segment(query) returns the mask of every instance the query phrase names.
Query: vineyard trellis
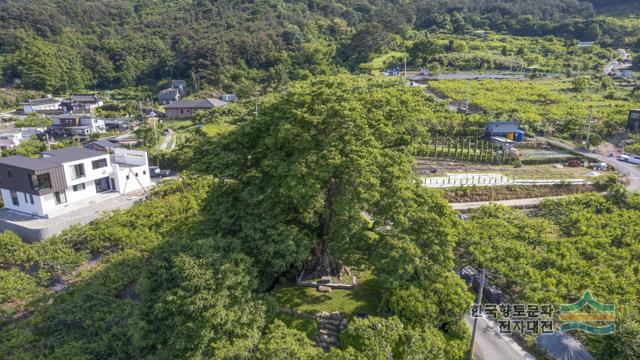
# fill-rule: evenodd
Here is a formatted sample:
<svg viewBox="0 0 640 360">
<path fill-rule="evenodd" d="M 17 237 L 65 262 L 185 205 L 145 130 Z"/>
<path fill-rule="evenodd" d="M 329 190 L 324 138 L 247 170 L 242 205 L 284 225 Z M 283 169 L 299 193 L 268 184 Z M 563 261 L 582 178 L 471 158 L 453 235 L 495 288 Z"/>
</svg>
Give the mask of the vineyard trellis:
<svg viewBox="0 0 640 360">
<path fill-rule="evenodd" d="M 445 159 L 497 164 L 509 164 L 513 163 L 515 159 L 509 155 L 509 151 L 504 151 L 501 145 L 497 145 L 493 142 L 482 139 L 474 138 L 455 138 L 441 137 L 437 134 L 433 137 L 431 137 L 429 142 L 421 147 L 417 155 L 423 157 L 428 158 Z"/>
</svg>

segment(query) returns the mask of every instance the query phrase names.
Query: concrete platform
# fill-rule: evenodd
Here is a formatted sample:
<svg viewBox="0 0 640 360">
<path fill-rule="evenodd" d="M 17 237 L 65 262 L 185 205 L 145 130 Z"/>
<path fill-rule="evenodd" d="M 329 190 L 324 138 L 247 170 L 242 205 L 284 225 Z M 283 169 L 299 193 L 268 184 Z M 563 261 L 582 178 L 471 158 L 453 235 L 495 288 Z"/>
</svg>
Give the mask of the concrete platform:
<svg viewBox="0 0 640 360">
<path fill-rule="evenodd" d="M 145 194 L 142 191 L 125 195 L 120 195 L 114 192 L 99 194 L 80 203 L 71 204 L 51 214 L 50 218 L 40 218 L 6 209 L 0 209 L 0 231 L 10 230 L 16 233 L 24 240 L 28 242 L 33 242 L 43 240 L 49 237 L 60 233 L 64 230 L 74 225 L 79 225 L 86 224 L 98 218 L 105 212 L 120 209 L 128 209 L 137 201 L 144 199 Z"/>
</svg>

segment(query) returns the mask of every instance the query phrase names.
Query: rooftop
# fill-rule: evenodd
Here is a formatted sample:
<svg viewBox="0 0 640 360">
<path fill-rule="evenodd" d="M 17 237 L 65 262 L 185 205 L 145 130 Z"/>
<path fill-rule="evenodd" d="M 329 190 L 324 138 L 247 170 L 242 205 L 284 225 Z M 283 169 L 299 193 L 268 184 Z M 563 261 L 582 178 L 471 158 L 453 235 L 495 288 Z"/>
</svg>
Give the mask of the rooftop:
<svg viewBox="0 0 640 360">
<path fill-rule="evenodd" d="M 122 145 L 116 142 L 110 141 L 111 140 L 100 139 L 102 140 L 97 140 L 89 143 L 89 144 L 93 144 L 106 148 L 111 148 L 122 147 Z"/>
<path fill-rule="evenodd" d="M 563 360 L 595 360 L 588 352 L 580 342 L 568 334 L 564 333 L 550 333 L 548 334 L 542 334 L 537 337 L 536 341 L 539 347 L 547 351 L 554 359 Z"/>
<path fill-rule="evenodd" d="M 107 154 L 103 152 L 87 149 L 79 147 L 69 147 L 65 148 L 41 152 L 47 161 L 55 162 L 59 164 L 101 156 L 106 156 Z"/>
<path fill-rule="evenodd" d="M 98 96 L 95 94 L 74 94 L 71 96 L 71 100 L 79 102 L 95 102 L 99 100 Z"/>
<path fill-rule="evenodd" d="M 31 99 L 27 100 L 28 104 L 33 106 L 50 105 L 58 104 L 62 101 L 61 100 L 53 98 L 44 98 L 40 99 Z"/>
<path fill-rule="evenodd" d="M 159 92 L 159 95 L 166 95 L 175 96 L 177 93 L 178 95 L 178 89 L 172 88 L 166 88 L 168 89 L 164 89 Z"/>
<path fill-rule="evenodd" d="M 191 108 L 206 108 L 219 107 L 227 105 L 228 103 L 224 101 L 218 99 L 208 98 L 210 99 L 196 100 L 188 100 L 176 102 L 165 106 L 165 109 L 170 109 Z"/>
<path fill-rule="evenodd" d="M 37 158 L 31 158 L 19 155 L 0 158 L 0 164 L 14 166 L 20 168 L 36 171 L 40 170 L 44 170 L 56 167 L 60 165 L 56 162 L 47 159 Z"/>
</svg>

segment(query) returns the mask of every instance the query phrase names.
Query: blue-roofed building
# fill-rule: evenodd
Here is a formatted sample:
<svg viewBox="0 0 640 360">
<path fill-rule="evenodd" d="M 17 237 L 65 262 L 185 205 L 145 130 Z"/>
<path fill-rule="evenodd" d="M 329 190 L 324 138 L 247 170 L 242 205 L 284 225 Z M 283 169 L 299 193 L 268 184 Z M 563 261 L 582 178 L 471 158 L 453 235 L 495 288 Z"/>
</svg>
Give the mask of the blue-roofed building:
<svg viewBox="0 0 640 360">
<path fill-rule="evenodd" d="M 519 129 L 519 123 L 516 121 L 494 121 L 488 123 L 486 130 L 486 134 L 487 138 L 498 137 L 505 138 L 512 141 L 516 139 L 516 136 L 520 130 Z"/>
</svg>

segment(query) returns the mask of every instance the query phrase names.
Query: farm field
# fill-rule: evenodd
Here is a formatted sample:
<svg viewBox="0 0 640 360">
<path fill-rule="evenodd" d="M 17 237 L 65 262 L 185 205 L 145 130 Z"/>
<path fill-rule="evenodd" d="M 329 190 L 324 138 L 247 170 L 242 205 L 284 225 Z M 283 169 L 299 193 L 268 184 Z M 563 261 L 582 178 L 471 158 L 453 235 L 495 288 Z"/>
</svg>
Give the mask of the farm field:
<svg viewBox="0 0 640 360">
<path fill-rule="evenodd" d="M 574 168 L 568 167 L 556 168 L 551 164 L 527 165 L 517 168 L 511 165 L 498 165 L 464 162 L 459 162 L 443 160 L 424 159 L 420 159 L 418 163 L 419 173 L 421 177 L 439 177 L 445 174 L 463 174 L 467 173 L 480 174 L 500 174 L 508 177 L 512 179 L 530 179 L 534 180 L 553 179 L 565 180 L 572 179 L 582 179 L 587 180 L 594 179 L 586 175 L 594 171 L 590 169 L 580 167 Z M 431 171 L 438 170 L 435 172 Z"/>
<path fill-rule="evenodd" d="M 432 37 L 435 41 L 451 51 L 436 56 L 435 60 L 443 70 L 511 70 L 519 72 L 525 67 L 533 67 L 537 71 L 547 73 L 565 74 L 580 70 L 585 71 L 591 69 L 597 65 L 604 65 L 607 59 L 613 59 L 616 55 L 615 51 L 598 46 L 588 47 L 578 47 L 564 39 L 552 36 L 541 38 L 503 35 L 492 33 L 488 33 L 486 38 L 479 36 L 439 34 Z M 453 46 L 448 46 L 451 41 Z"/>
<path fill-rule="evenodd" d="M 603 136 L 621 130 L 625 126 L 629 109 L 640 107 L 640 101 L 625 94 L 625 90 L 614 90 L 604 93 L 592 91 L 574 92 L 572 80 L 547 80 L 505 81 L 492 80 L 466 81 L 447 80 L 430 82 L 429 88 L 441 95 L 455 101 L 463 101 L 469 95 L 470 108 L 492 116 L 497 119 L 510 119 L 519 120 L 523 129 L 529 132 L 542 132 L 567 138 L 582 137 L 586 131 L 589 109 L 592 108 L 594 120 L 593 131 Z M 594 91 L 597 84 L 592 84 Z"/>
</svg>

